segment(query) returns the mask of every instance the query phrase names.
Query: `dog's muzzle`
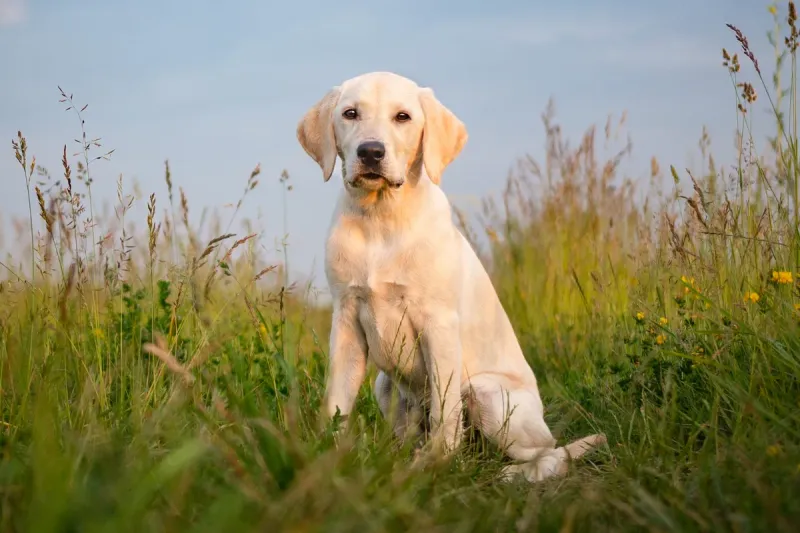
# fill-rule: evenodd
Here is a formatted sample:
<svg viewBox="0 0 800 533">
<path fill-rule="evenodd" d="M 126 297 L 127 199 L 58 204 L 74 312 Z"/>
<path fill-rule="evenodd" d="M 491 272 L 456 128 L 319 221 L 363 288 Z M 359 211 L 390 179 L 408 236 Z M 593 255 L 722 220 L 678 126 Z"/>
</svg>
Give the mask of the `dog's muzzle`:
<svg viewBox="0 0 800 533">
<path fill-rule="evenodd" d="M 398 180 L 387 177 L 383 171 L 383 164 L 386 153 L 386 149 L 383 142 L 375 140 L 369 140 L 361 143 L 356 150 L 356 155 L 358 159 L 358 163 L 353 176 L 350 182 L 351 186 L 356 187 L 379 188 L 385 185 L 388 188 L 396 189 L 402 186 L 405 180 L 401 178 Z"/>
</svg>

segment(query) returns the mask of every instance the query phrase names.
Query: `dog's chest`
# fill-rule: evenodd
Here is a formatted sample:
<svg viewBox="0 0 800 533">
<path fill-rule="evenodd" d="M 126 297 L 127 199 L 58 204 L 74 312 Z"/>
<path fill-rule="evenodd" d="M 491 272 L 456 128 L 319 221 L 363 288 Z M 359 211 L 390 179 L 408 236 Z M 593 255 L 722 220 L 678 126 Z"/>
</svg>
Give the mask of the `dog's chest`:
<svg viewBox="0 0 800 533">
<path fill-rule="evenodd" d="M 328 267 L 329 281 L 339 297 L 353 301 L 357 308 L 358 320 L 366 338 L 370 357 L 377 367 L 388 372 L 397 372 L 411 382 L 425 379 L 424 363 L 419 348 L 418 332 L 414 325 L 420 302 L 413 250 L 406 247 L 384 243 L 360 246 L 351 245 L 339 250 L 330 250 Z"/>
</svg>

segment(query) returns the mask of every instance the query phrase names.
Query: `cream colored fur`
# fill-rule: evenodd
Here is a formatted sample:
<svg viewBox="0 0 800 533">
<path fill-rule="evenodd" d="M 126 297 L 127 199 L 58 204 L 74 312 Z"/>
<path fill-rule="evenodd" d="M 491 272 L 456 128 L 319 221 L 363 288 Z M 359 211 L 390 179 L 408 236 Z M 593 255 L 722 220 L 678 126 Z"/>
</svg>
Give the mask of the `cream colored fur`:
<svg viewBox="0 0 800 533">
<path fill-rule="evenodd" d="M 309 110 L 297 127 L 298 142 L 321 167 L 325 181 L 332 175 L 337 157 L 341 159 L 344 188 L 333 217 L 326 244 L 326 273 L 333 299 L 333 317 L 324 409 L 327 415 L 349 415 L 366 372 L 367 360 L 371 360 L 380 370 L 374 389 L 379 406 L 399 437 L 419 436 L 427 423 L 435 449 L 450 454 L 462 440 L 462 407 L 466 410 L 468 421 L 520 463 L 506 467 L 507 475 L 521 473 L 531 482 L 567 472 L 569 461 L 606 442 L 603 434 L 594 434 L 559 448 L 543 418 L 543 407 L 534 373 L 525 359 L 510 322 L 480 260 L 452 221 L 450 204 L 438 184 L 446 167 L 458 156 L 468 137 L 464 124 L 434 96 L 434 92 L 394 73 L 376 72 L 353 78 L 334 88 Z M 385 154 L 378 167 L 365 165 L 357 155 L 360 144 L 377 140 L 385 145 Z"/>
</svg>

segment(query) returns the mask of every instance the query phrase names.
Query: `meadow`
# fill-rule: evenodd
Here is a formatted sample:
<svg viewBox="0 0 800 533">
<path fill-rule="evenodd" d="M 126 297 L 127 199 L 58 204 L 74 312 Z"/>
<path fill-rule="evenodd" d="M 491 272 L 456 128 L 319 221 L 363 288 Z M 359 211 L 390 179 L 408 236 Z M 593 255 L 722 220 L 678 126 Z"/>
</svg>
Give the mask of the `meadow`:
<svg viewBox="0 0 800 533">
<path fill-rule="evenodd" d="M 127 193 L 122 181 L 112 215 L 103 220 L 92 192 L 93 169 L 109 154 L 86 130 L 85 107 L 65 91 L 63 105 L 76 115 L 80 155 L 67 147 L 59 171 L 40 169 L 22 132 L 10 146 L 28 187 L 30 215 L 18 236 L 26 245 L 0 264 L 0 531 L 166 531 L 715 531 L 795 531 L 800 520 L 800 256 L 800 174 L 796 51 L 799 37 L 794 3 L 786 10 L 773 8 L 775 58 L 755 58 L 735 26 L 720 60 L 731 82 L 730 103 L 739 125 L 739 160 L 717 164 L 705 136 L 699 139 L 700 169 L 654 159 L 644 176 L 624 177 L 619 169 L 631 152 L 624 142 L 611 157 L 601 157 L 601 142 L 613 146 L 624 123 L 610 120 L 602 132 L 591 127 L 576 144 L 565 139 L 552 112 L 543 114 L 547 151 L 545 161 L 519 160 L 499 197 L 486 199 L 477 222 L 457 211 L 455 216 L 485 263 L 541 387 L 547 419 L 560 443 L 601 430 L 609 445 L 574 464 L 568 476 L 536 484 L 498 482 L 503 455 L 480 441 L 466 443 L 450 462 L 426 461 L 391 436 L 365 383 L 348 431 L 333 438 L 338 422 L 320 418 L 331 310 L 310 301 L 309 287 L 286 285 L 283 270 L 264 259 L 258 233 L 234 216 L 209 216 L 199 228 L 189 226 L 190 195 L 165 165 L 168 198 Z M 753 138 L 750 117 L 771 108 L 774 137 Z M 241 206 L 264 179 L 257 167 L 244 181 Z M 147 204 L 147 220 L 125 218 L 134 201 Z M 760 72 L 768 59 L 776 61 L 774 78 Z"/>
</svg>

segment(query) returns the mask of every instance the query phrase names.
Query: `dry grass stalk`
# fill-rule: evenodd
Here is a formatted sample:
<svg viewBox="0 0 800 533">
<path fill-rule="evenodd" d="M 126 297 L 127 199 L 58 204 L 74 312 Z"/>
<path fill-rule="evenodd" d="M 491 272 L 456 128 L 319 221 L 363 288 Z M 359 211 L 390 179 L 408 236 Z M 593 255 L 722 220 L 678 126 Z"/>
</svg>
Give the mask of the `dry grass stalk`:
<svg viewBox="0 0 800 533">
<path fill-rule="evenodd" d="M 194 376 L 185 368 L 181 365 L 168 349 L 166 341 L 162 335 L 156 335 L 155 344 L 151 343 L 144 343 L 143 349 L 163 362 L 167 369 L 181 379 L 185 385 L 192 386 L 196 381 Z"/>
</svg>

